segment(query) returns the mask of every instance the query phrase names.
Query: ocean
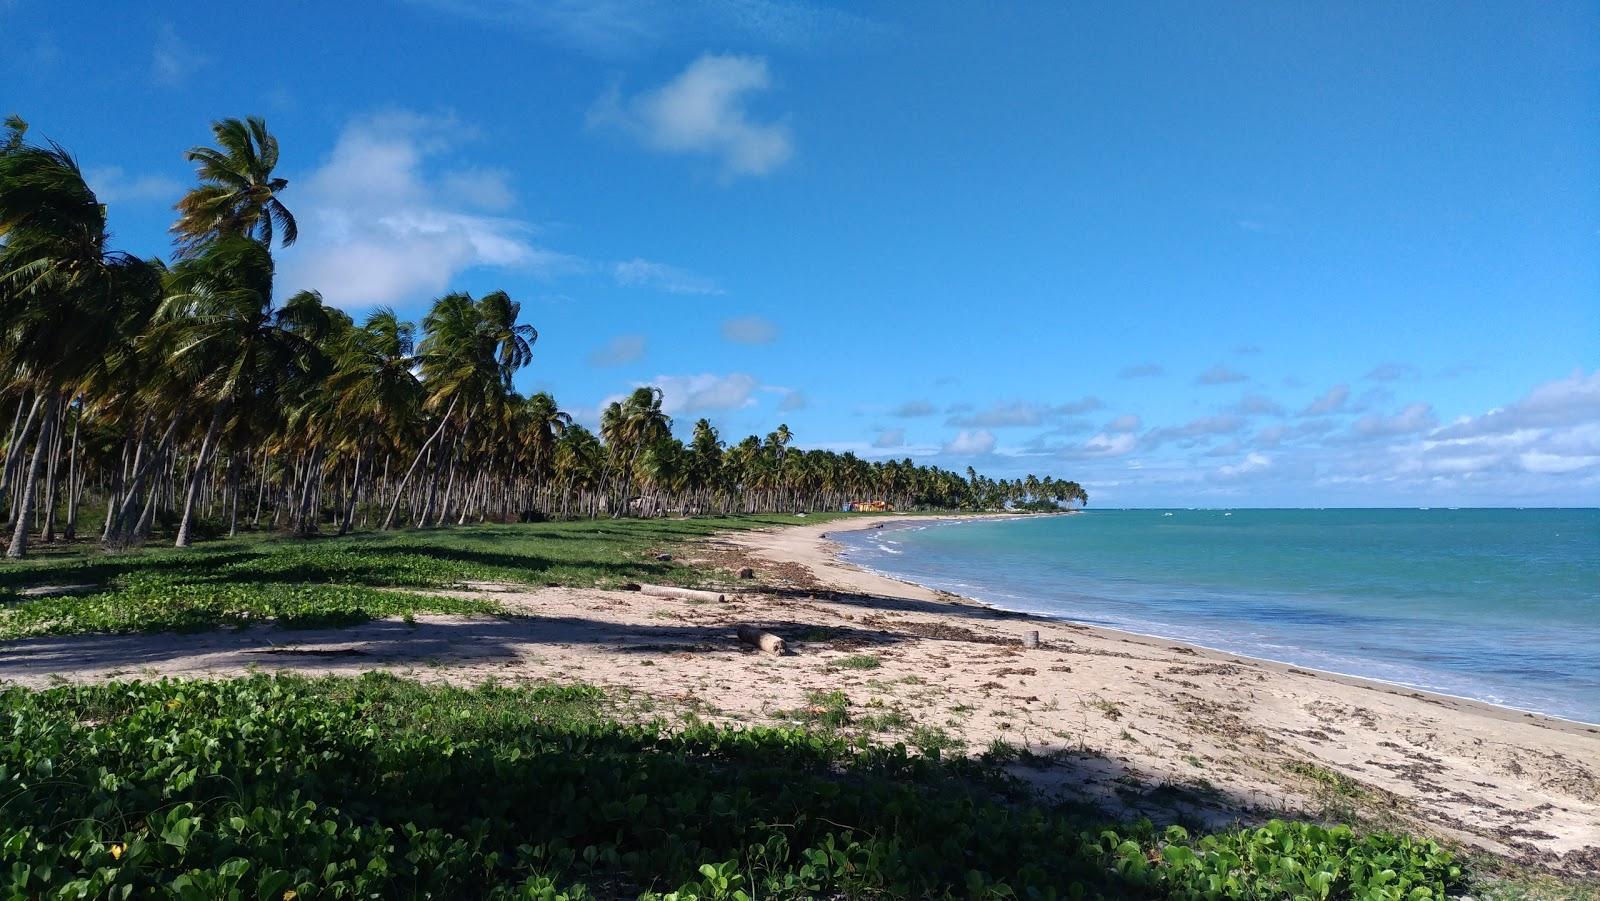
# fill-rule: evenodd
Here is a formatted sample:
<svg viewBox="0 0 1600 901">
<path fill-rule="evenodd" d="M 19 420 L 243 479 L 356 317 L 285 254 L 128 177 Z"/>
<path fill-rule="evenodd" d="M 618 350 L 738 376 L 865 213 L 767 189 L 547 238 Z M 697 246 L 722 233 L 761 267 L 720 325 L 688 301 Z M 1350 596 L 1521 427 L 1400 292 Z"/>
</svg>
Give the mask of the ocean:
<svg viewBox="0 0 1600 901">
<path fill-rule="evenodd" d="M 960 522 L 890 521 L 882 529 L 832 533 L 850 562 L 907 580 L 956 592 L 1002 608 L 1069 619 L 1337 673 L 1364 677 L 1590 723 L 1600 723 L 1600 510 L 1588 509 L 1249 509 L 1091 510 L 1077 515 Z"/>
</svg>

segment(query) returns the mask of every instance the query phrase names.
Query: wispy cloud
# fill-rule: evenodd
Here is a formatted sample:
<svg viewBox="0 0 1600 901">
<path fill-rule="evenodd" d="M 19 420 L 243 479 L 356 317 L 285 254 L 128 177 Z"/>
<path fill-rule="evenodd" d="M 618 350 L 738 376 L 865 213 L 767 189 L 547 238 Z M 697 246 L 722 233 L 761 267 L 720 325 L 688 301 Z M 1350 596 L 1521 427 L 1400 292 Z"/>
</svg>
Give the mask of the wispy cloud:
<svg viewBox="0 0 1600 901">
<path fill-rule="evenodd" d="M 706 54 L 694 61 L 679 75 L 660 87 L 626 98 L 616 86 L 601 97 L 590 112 L 589 123 L 592 128 L 617 130 L 634 138 L 646 147 L 660 152 L 710 157 L 718 161 L 723 178 L 766 175 L 786 163 L 794 154 L 793 138 L 787 123 L 780 121 L 756 122 L 747 108 L 750 98 L 769 89 L 771 81 L 766 59 L 758 57 Z"/>
<path fill-rule="evenodd" d="M 899 448 L 905 446 L 905 428 L 892 428 L 880 431 L 872 442 L 872 447 L 885 449 L 892 448 Z"/>
<path fill-rule="evenodd" d="M 612 339 L 589 355 L 589 364 L 599 367 L 608 367 L 621 365 L 641 359 L 645 354 L 647 347 L 647 339 L 641 335 L 621 335 Z"/>
<path fill-rule="evenodd" d="M 1285 414 L 1284 408 L 1274 400 L 1261 394 L 1247 394 L 1231 407 L 1229 411 L 1245 416 L 1281 416 Z"/>
<path fill-rule="evenodd" d="M 938 410 L 934 405 L 924 400 L 912 400 L 901 404 L 890 411 L 889 415 L 902 418 L 912 418 L 923 417 L 935 414 Z"/>
<path fill-rule="evenodd" d="M 788 49 L 802 49 L 858 41 L 887 31 L 884 27 L 858 15 L 825 4 L 800 0 L 411 0 L 416 5 L 502 27 L 515 28 L 534 37 L 605 58 L 633 55 L 672 41 L 693 41 L 698 44 L 765 44 Z"/>
<path fill-rule="evenodd" d="M 1375 367 L 1365 375 L 1365 379 L 1375 381 L 1394 381 L 1417 377 L 1418 371 L 1416 367 L 1406 363 L 1386 362 Z"/>
<path fill-rule="evenodd" d="M 1164 367 L 1159 364 L 1151 363 L 1144 363 L 1124 367 L 1118 374 L 1119 378 L 1126 379 L 1132 379 L 1152 377 L 1163 375 L 1165 371 Z"/>
<path fill-rule="evenodd" d="M 84 173 L 85 179 L 101 203 L 136 202 L 150 201 L 170 204 L 176 202 L 184 189 L 183 183 L 172 177 L 152 174 L 128 175 L 121 166 L 112 165 L 89 168 Z"/>
<path fill-rule="evenodd" d="M 947 425 L 964 428 L 993 428 L 1035 426 L 1059 417 L 1078 415 L 1102 408 L 1104 404 L 1097 398 L 1090 396 L 1077 400 L 1054 405 L 1024 402 L 1009 402 L 997 403 L 976 411 L 960 411 L 947 420 Z"/>
<path fill-rule="evenodd" d="M 1219 362 L 1198 375 L 1195 380 L 1195 384 L 1210 386 L 1241 382 L 1248 380 L 1249 376 Z"/>
<path fill-rule="evenodd" d="M 167 23 L 160 26 L 152 50 L 150 74 L 157 84 L 167 87 L 177 87 L 184 83 L 190 75 L 209 63 L 209 58 L 185 42 L 179 35 L 174 24 Z"/>
<path fill-rule="evenodd" d="M 1321 416 L 1344 412 L 1350 396 L 1350 391 L 1348 386 L 1344 384 L 1339 384 L 1331 387 L 1322 395 L 1310 402 L 1299 414 L 1304 417 Z"/>
<path fill-rule="evenodd" d="M 751 315 L 726 319 L 721 326 L 721 333 L 724 339 L 734 343 L 754 345 L 771 343 L 777 338 L 778 330 L 776 325 L 763 317 Z"/>
<path fill-rule="evenodd" d="M 636 257 L 613 264 L 613 274 L 617 283 L 624 286 L 645 287 L 674 294 L 693 295 L 718 295 L 724 293 L 714 280 L 677 267 Z"/>
</svg>

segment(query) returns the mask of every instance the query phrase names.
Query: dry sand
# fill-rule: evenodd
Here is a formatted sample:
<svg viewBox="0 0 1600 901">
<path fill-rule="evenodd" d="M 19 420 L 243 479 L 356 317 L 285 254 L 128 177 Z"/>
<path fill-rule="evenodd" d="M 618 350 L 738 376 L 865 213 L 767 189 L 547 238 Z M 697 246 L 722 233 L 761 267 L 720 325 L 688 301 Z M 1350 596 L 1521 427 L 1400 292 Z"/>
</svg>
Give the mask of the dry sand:
<svg viewBox="0 0 1600 901">
<path fill-rule="evenodd" d="M 853 723 L 887 741 L 931 741 L 941 732 L 976 753 L 998 740 L 1034 752 L 1011 769 L 1047 795 L 1087 800 L 1115 815 L 1137 813 L 1217 824 L 1287 814 L 1325 816 L 1421 831 L 1520 861 L 1577 873 L 1600 873 L 1600 728 L 1081 625 L 1003 613 L 961 598 L 869 573 L 838 561 L 823 533 L 873 526 L 871 519 L 726 535 L 690 552 L 729 571 L 750 564 L 757 577 L 720 605 L 658 598 L 631 592 L 488 585 L 456 594 L 488 594 L 519 615 L 510 617 L 417 616 L 331 630 L 285 631 L 267 627 L 192 635 L 70 636 L 0 644 L 0 680 L 32 685 L 111 676 L 222 675 L 251 670 L 338 674 L 379 668 L 434 680 L 576 679 L 611 687 L 640 716 L 687 714 L 724 722 L 770 723 L 803 719 L 816 712 L 814 692 L 843 691 Z M 742 647 L 733 636 L 738 623 L 764 626 L 789 640 L 791 655 L 773 658 Z M 1041 647 L 1025 650 L 1018 640 L 1027 629 L 1040 632 Z M 851 669 L 840 661 L 875 657 L 877 668 Z"/>
</svg>

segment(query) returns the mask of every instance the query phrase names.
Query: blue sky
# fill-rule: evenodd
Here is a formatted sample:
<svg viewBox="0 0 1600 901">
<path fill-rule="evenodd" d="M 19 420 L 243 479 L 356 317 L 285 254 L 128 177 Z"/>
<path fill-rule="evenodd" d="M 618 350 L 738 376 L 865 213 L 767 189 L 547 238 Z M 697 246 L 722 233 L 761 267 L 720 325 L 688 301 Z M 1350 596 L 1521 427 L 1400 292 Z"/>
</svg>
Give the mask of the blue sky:
<svg viewBox="0 0 1600 901">
<path fill-rule="evenodd" d="M 787 421 L 802 443 L 1013 475 L 1032 472 L 1083 481 L 1097 506 L 1600 504 L 1600 7 L 1593 3 L 1226 4 L 888 3 L 421 0 L 327 4 L 142 3 L 113 18 L 38 0 L 0 0 L 0 105 L 74 151 L 110 209 L 119 245 L 142 254 L 166 253 L 170 205 L 191 176 L 181 156 L 217 117 L 262 114 L 279 137 L 302 242 L 280 256 L 280 290 L 314 288 L 357 313 L 381 302 L 415 317 L 445 289 L 508 289 L 543 335 L 519 387 L 550 390 L 582 419 L 636 383 L 661 384 L 680 427 L 709 415 L 731 440 Z"/>
</svg>

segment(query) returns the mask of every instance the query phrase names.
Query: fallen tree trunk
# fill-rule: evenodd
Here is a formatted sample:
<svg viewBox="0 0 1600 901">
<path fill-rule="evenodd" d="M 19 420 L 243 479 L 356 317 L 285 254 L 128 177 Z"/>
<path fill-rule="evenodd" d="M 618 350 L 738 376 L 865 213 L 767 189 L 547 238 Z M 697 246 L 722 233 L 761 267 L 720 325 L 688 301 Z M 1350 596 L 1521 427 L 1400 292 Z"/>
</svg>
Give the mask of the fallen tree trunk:
<svg viewBox="0 0 1600 901">
<path fill-rule="evenodd" d="M 709 602 L 721 602 L 725 600 L 725 596 L 720 592 L 656 585 L 642 584 L 639 589 L 643 594 L 659 597 L 694 600 Z"/>
<path fill-rule="evenodd" d="M 759 630 L 747 625 L 740 625 L 736 628 L 739 640 L 765 652 L 780 656 L 787 654 L 787 646 L 785 641 L 777 635 Z"/>
</svg>

